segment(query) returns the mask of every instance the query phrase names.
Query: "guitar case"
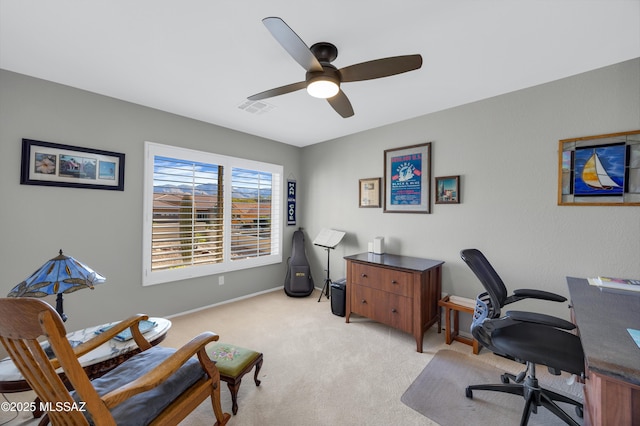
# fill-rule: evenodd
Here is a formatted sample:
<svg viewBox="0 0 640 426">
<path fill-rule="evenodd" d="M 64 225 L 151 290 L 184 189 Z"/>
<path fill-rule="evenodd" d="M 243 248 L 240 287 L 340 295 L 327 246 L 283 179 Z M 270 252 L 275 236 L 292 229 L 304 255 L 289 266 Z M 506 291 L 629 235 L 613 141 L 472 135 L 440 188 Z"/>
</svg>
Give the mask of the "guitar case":
<svg viewBox="0 0 640 426">
<path fill-rule="evenodd" d="M 309 263 L 307 259 L 304 243 L 304 235 L 302 231 L 298 230 L 293 233 L 292 250 L 291 256 L 288 260 L 288 268 L 284 283 L 284 290 L 287 295 L 291 297 L 305 297 L 310 295 L 314 289 L 314 283 L 311 275 Z"/>
</svg>

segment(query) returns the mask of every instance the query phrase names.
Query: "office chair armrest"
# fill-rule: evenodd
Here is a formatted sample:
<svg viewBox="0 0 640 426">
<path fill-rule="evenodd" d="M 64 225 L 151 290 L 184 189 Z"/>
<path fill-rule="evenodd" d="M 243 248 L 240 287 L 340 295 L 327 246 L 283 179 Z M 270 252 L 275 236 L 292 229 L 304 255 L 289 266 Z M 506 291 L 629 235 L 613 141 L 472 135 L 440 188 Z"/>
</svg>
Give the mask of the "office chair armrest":
<svg viewBox="0 0 640 426">
<path fill-rule="evenodd" d="M 566 297 L 554 293 L 541 290 L 531 289 L 517 289 L 513 291 L 513 296 L 511 296 L 515 301 L 527 298 L 531 298 L 536 299 L 554 301 L 559 302 L 563 302 L 567 300 Z"/>
<path fill-rule="evenodd" d="M 551 326 L 557 328 L 568 330 L 573 330 L 576 326 L 572 323 L 560 318 L 544 314 L 520 311 L 507 311 L 505 316 L 515 321 L 533 323 Z"/>
</svg>

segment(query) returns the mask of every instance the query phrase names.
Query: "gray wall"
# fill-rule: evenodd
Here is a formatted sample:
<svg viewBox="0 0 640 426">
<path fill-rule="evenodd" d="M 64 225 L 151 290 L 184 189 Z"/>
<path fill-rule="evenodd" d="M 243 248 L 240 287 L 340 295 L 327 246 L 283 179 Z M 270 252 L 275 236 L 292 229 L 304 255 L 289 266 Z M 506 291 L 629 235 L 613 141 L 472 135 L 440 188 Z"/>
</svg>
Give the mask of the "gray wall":
<svg viewBox="0 0 640 426">
<path fill-rule="evenodd" d="M 143 141 L 147 140 L 284 165 L 284 177 L 295 176 L 299 183 L 298 226 L 304 226 L 316 285 L 322 286 L 327 253 L 309 243 L 324 226 L 347 231 L 347 236 L 332 254 L 332 279 L 345 275 L 343 256 L 367 250 L 367 242 L 379 235 L 385 237 L 387 252 L 446 260 L 443 281 L 445 291 L 473 298 L 481 287 L 457 256 L 461 248 L 472 247 L 483 249 L 511 288 L 534 287 L 566 293 L 565 276 L 614 275 L 640 277 L 640 207 L 560 207 L 556 205 L 558 139 L 640 129 L 640 59 L 577 76 L 335 140 L 303 148 L 297 148 L 136 105 L 6 71 L 0 71 L 0 185 L 1 191 L 0 294 L 5 294 L 60 249 L 89 264 L 109 279 L 93 291 L 84 290 L 65 296 L 69 329 L 113 320 L 138 311 L 161 317 L 282 286 L 286 264 L 225 274 L 225 285 L 220 287 L 214 277 L 141 287 Z M 358 209 L 358 178 L 382 177 L 384 149 L 433 141 L 433 176 L 462 175 L 461 205 L 433 205 L 432 215 L 383 213 L 381 209 Z M 126 153 L 125 192 L 19 185 L 20 149 L 22 137 Z M 290 239 L 295 227 L 285 227 L 283 260 L 290 254 Z M 566 316 L 565 304 L 554 313 Z"/>
<path fill-rule="evenodd" d="M 332 279 L 345 275 L 343 256 L 366 251 L 368 242 L 377 236 L 385 237 L 386 252 L 444 260 L 443 291 L 471 298 L 481 291 L 481 286 L 459 257 L 459 250 L 474 247 L 482 250 L 511 289 L 528 287 L 544 289 L 567 295 L 566 276 L 584 277 L 602 275 L 640 278 L 640 207 L 613 207 L 557 206 L 557 152 L 560 139 L 640 129 L 640 60 L 631 61 L 561 80 L 308 147 L 303 149 L 304 183 L 301 188 L 306 230 L 312 237 L 325 227 L 347 231 L 347 236 L 331 255 Z M 383 150 L 433 141 L 433 176 L 461 175 L 461 205 L 432 205 L 432 215 L 383 213 L 382 209 L 358 208 L 358 179 L 383 176 Z M 323 277 L 326 253 L 316 246 L 311 251 L 315 277 Z M 562 317 L 568 315 L 565 303 L 552 308 L 537 306 Z M 353 99 L 356 115 L 358 99 Z"/>
<path fill-rule="evenodd" d="M 95 291 L 83 290 L 65 296 L 65 311 L 70 318 L 66 325 L 71 329 L 106 322 L 139 312 L 157 316 L 169 315 L 239 297 L 283 285 L 285 269 L 282 264 L 225 274 L 224 286 L 219 286 L 216 276 L 142 287 L 141 283 L 142 239 L 143 146 L 145 140 L 284 165 L 284 176 L 301 176 L 299 148 L 256 137 L 152 109 L 2 70 L 0 74 L 0 157 L 4 160 L 0 172 L 1 203 L 0 210 L 2 233 L 0 244 L 1 295 L 5 294 L 47 260 L 57 255 L 58 249 L 84 262 L 107 277 L 107 282 L 96 287 Z M 114 191 L 19 185 L 21 138 L 28 138 L 126 153 L 125 192 Z M 283 259 L 290 253 L 293 227 L 285 227 Z"/>
</svg>

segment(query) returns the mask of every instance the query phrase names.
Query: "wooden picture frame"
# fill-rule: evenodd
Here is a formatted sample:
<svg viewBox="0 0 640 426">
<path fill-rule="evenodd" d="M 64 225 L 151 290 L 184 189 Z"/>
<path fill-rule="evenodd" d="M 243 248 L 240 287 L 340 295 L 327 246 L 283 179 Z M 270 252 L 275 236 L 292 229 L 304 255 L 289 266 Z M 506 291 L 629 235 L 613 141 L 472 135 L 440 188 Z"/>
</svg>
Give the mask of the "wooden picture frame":
<svg viewBox="0 0 640 426">
<path fill-rule="evenodd" d="M 22 157 L 20 183 L 27 185 L 36 185 L 97 189 L 124 191 L 124 168 L 125 154 L 95 149 L 27 139 L 22 139 Z"/>
<path fill-rule="evenodd" d="M 435 177 L 435 204 L 460 204 L 460 175 L 454 176 Z"/>
<path fill-rule="evenodd" d="M 384 150 L 384 213 L 431 213 L 431 207 L 431 142 L 421 144 Z"/>
<path fill-rule="evenodd" d="M 381 208 L 381 178 L 379 177 L 377 178 L 367 178 L 359 180 L 359 208 Z"/>
<path fill-rule="evenodd" d="M 560 140 L 558 151 L 558 205 L 589 206 L 640 206 L 640 130 L 615 133 Z"/>
</svg>

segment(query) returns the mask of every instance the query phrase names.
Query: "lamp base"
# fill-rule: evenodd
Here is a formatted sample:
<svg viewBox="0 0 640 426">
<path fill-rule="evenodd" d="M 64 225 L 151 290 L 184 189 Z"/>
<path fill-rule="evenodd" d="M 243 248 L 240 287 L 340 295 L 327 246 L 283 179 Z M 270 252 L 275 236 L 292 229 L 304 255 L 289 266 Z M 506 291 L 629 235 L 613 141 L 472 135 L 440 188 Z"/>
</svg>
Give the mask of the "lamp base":
<svg viewBox="0 0 640 426">
<path fill-rule="evenodd" d="M 60 316 L 63 322 L 66 322 L 67 318 L 66 314 L 64 314 L 63 303 L 63 293 L 59 293 L 57 294 L 56 303 L 56 310 Z"/>
</svg>

